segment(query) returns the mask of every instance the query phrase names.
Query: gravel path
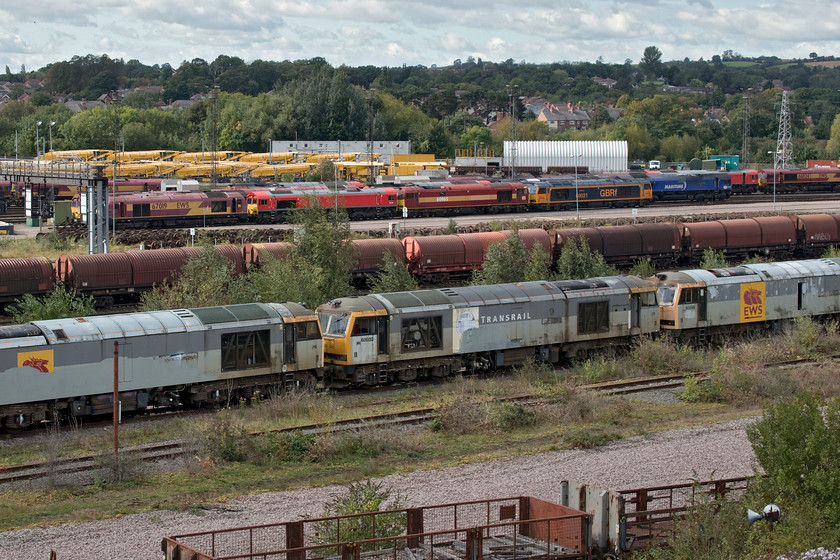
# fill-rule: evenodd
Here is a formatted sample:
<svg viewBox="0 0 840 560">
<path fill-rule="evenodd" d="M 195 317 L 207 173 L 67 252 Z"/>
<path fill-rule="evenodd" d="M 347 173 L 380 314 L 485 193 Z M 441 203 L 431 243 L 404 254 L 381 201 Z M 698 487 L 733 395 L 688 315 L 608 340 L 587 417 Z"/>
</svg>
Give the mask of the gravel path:
<svg viewBox="0 0 840 560">
<path fill-rule="evenodd" d="M 616 442 L 598 449 L 549 452 L 436 470 L 389 476 L 382 480 L 387 487 L 400 491 L 409 506 L 430 505 L 472 500 L 527 495 L 557 501 L 561 480 L 568 480 L 616 490 L 687 482 L 694 478 L 707 479 L 752 475 L 752 453 L 744 428 L 751 420 L 747 419 L 700 427 L 685 428 Z M 200 515 L 184 512 L 160 511 L 86 523 L 72 523 L 46 528 L 25 529 L 0 533 L 0 559 L 47 560 L 54 549 L 58 560 L 161 560 L 160 541 L 165 536 L 242 526 L 287 521 L 320 514 L 326 502 L 345 491 L 343 486 L 327 487 L 261 494 L 234 499 L 224 504 L 212 505 Z"/>
</svg>

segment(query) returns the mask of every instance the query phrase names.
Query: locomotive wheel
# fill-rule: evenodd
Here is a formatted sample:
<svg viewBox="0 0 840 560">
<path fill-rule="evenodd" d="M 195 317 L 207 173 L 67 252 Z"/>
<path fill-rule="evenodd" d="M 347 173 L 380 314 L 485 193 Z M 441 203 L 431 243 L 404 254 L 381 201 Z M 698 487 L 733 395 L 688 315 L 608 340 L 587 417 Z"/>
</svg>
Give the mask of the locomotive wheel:
<svg viewBox="0 0 840 560">
<path fill-rule="evenodd" d="M 16 414 L 3 417 L 3 429 L 8 432 L 30 429 L 33 425 L 33 417 L 31 413 L 29 414 Z"/>
</svg>

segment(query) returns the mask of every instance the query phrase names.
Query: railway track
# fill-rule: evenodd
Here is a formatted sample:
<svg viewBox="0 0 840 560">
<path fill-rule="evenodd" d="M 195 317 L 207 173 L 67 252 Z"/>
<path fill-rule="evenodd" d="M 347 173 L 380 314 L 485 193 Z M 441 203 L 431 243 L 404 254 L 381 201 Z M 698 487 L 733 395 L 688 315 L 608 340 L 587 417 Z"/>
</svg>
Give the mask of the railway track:
<svg viewBox="0 0 840 560">
<path fill-rule="evenodd" d="M 688 379 L 693 379 L 699 382 L 703 382 L 711 378 L 707 372 L 700 374 L 679 374 L 622 380 L 582 386 L 580 388 L 584 390 L 594 390 L 607 395 L 626 395 L 643 392 L 657 390 L 683 387 Z"/>
<path fill-rule="evenodd" d="M 396 430 L 427 425 L 441 416 L 434 407 L 424 407 L 404 411 L 295 426 L 251 433 L 253 437 L 268 433 L 281 434 L 299 433 L 313 435 L 354 431 L 375 428 Z M 111 451 L 9 466 L 0 467 L 0 489 L 16 483 L 59 478 L 81 473 L 92 473 L 106 471 L 117 465 Z M 701 383 L 711 379 L 710 372 L 700 372 L 618 380 L 579 386 L 578 390 L 593 391 L 606 395 L 621 397 L 666 389 L 680 389 L 690 380 Z M 162 460 L 173 460 L 192 452 L 191 447 L 185 439 L 168 442 L 121 448 L 119 452 L 127 460 L 145 463 Z M 529 394 L 498 399 L 497 402 L 516 402 L 520 404 L 534 404 L 545 402 L 544 398 Z M 764 367 L 788 368 L 817 363 L 803 358 L 768 364 Z M 828 358 L 833 361 L 840 361 L 840 354 Z M 391 402 L 386 400 L 378 404 L 382 405 Z"/>
<path fill-rule="evenodd" d="M 93 474 L 115 468 L 117 461 L 113 456 L 113 451 L 27 463 L 13 466 L 0 467 L 0 489 L 14 484 L 42 480 L 52 480 L 82 473 Z M 301 433 L 311 435 L 326 433 L 351 432 L 356 430 L 376 428 L 396 430 L 425 425 L 440 417 L 440 413 L 432 406 L 391 413 L 365 416 L 335 421 L 302 425 L 249 434 L 254 437 L 267 433 L 280 434 Z M 148 462 L 176 459 L 190 453 L 191 447 L 185 439 L 167 442 L 122 448 L 119 452 L 121 456 L 133 462 Z M 621 394 L 619 387 L 623 387 L 625 393 L 630 393 L 630 385 L 636 385 L 636 391 L 651 390 L 662 387 L 663 380 L 656 386 L 656 378 L 587 386 L 583 388 L 602 391 L 608 394 Z M 536 395 L 522 395 L 497 399 L 497 402 L 516 402 L 522 404 L 533 404 L 545 401 Z M 647 389 L 641 388 L 640 381 L 648 383 Z M 667 376 L 674 382 L 680 376 Z"/>
</svg>

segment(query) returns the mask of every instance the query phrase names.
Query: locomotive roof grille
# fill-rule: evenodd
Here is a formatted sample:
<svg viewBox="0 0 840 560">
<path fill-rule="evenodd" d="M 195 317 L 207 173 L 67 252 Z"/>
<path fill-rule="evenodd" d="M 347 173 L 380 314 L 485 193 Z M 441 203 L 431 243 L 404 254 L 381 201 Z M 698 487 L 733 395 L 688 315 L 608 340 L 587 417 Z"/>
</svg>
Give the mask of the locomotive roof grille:
<svg viewBox="0 0 840 560">
<path fill-rule="evenodd" d="M 433 290 L 429 291 L 423 291 L 403 292 L 384 294 L 380 295 L 392 304 L 396 308 L 408 308 L 420 306 L 426 306 L 445 305 L 451 302 L 444 294 Z"/>
<path fill-rule="evenodd" d="M 0 327 L 0 339 L 43 336 L 43 332 L 36 326 L 28 323 L 29 324 L 5 326 Z"/>
<path fill-rule="evenodd" d="M 596 279 L 589 279 L 585 280 L 566 280 L 553 282 L 554 285 L 564 291 L 586 290 L 598 288 L 604 288 L 608 287 L 608 284 L 602 280 Z"/>
<path fill-rule="evenodd" d="M 272 318 L 279 316 L 277 312 L 269 307 L 254 303 L 250 304 L 244 304 L 216 307 L 198 308 L 189 310 L 205 324 L 215 324 L 242 321 L 249 321 L 262 320 Z"/>
<path fill-rule="evenodd" d="M 718 277 L 733 277 L 750 275 L 754 275 L 757 273 L 755 271 L 745 267 L 732 267 L 728 268 L 712 269 L 708 271 Z"/>
</svg>

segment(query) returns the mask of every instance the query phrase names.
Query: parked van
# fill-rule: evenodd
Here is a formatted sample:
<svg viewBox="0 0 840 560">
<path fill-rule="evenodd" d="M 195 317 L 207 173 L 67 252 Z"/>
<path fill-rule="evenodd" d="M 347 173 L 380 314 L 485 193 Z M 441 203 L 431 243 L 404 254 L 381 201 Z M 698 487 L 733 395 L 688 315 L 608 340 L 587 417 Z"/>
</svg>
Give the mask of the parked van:
<svg viewBox="0 0 840 560">
<path fill-rule="evenodd" d="M 650 160 L 649 162 L 648 169 L 651 170 L 659 170 L 660 168 L 660 161 L 658 160 Z"/>
</svg>

